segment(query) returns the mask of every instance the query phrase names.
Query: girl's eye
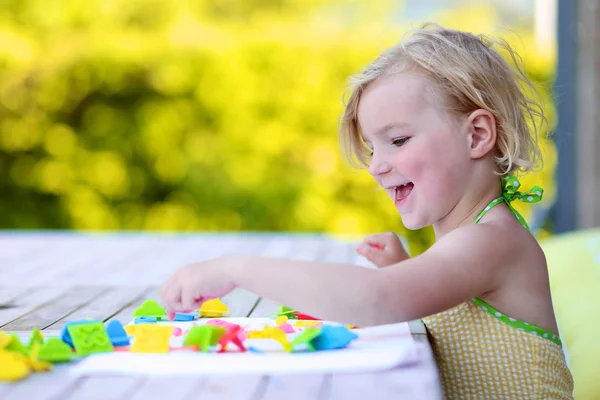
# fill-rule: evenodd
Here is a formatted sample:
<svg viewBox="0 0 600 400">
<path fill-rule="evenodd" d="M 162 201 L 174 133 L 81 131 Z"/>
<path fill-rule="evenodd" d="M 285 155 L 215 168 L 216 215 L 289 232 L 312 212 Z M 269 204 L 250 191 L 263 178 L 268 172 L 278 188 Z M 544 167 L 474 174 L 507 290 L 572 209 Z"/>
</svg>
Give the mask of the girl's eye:
<svg viewBox="0 0 600 400">
<path fill-rule="evenodd" d="M 401 138 L 397 138 L 392 140 L 392 144 L 395 146 L 399 147 L 406 143 L 409 139 L 408 137 L 403 137 Z"/>
</svg>

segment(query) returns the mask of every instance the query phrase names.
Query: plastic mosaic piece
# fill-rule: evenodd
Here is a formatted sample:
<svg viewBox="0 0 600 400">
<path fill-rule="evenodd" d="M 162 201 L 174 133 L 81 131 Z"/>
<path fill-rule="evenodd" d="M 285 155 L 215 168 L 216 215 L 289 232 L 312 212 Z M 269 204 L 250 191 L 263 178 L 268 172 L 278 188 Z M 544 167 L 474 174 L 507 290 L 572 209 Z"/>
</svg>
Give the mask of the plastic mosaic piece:
<svg viewBox="0 0 600 400">
<path fill-rule="evenodd" d="M 312 342 L 312 340 L 320 335 L 322 328 L 308 327 L 301 333 L 295 337 L 292 343 L 293 350 L 294 349 L 301 344 L 305 344 L 310 351 L 315 351 L 316 349 Z"/>
<path fill-rule="evenodd" d="M 173 336 L 181 336 L 182 334 L 182 329 L 178 327 L 174 327 L 173 332 Z"/>
<path fill-rule="evenodd" d="M 211 299 L 204 302 L 202 304 L 198 311 L 202 317 L 220 317 L 226 314 L 230 314 L 226 304 L 222 302 L 219 298 Z"/>
<path fill-rule="evenodd" d="M 134 319 L 134 324 L 149 324 L 156 323 L 159 319 L 153 316 L 142 316 Z"/>
<path fill-rule="evenodd" d="M 277 326 L 280 326 L 287 323 L 288 319 L 289 318 L 285 315 L 281 315 L 276 317 L 275 322 Z"/>
<path fill-rule="evenodd" d="M 245 334 L 243 330 L 240 325 L 235 325 L 235 326 L 227 328 L 225 332 L 221 337 L 218 342 L 220 346 L 219 352 L 224 352 L 226 349 L 229 343 L 231 343 L 237 347 L 241 351 L 245 352 L 246 350 L 243 344 L 242 333 L 245 338 Z"/>
<path fill-rule="evenodd" d="M 32 348 L 34 343 L 39 343 L 40 345 L 44 343 L 44 337 L 43 335 L 38 328 L 34 328 L 31 333 L 27 346 L 28 351 L 31 351 Z"/>
<path fill-rule="evenodd" d="M 37 356 L 39 360 L 54 363 L 71 361 L 70 360 L 74 357 L 70 346 L 58 338 L 50 338 L 39 348 L 39 352 Z"/>
<path fill-rule="evenodd" d="M 136 353 L 167 353 L 169 350 L 170 339 L 174 326 L 153 324 L 145 324 L 143 325 L 139 325 L 135 330 L 133 341 L 130 351 Z"/>
<path fill-rule="evenodd" d="M 292 313 L 295 315 L 298 320 L 313 320 L 320 321 L 320 319 L 315 317 L 313 317 L 304 313 L 296 312 Z"/>
<path fill-rule="evenodd" d="M 25 357 L 23 355 L 9 351 L 4 350 L 0 350 L 0 382 L 12 382 L 20 380 L 28 376 L 31 372 L 31 370 L 25 361 Z"/>
<path fill-rule="evenodd" d="M 84 320 L 79 320 L 67 322 L 63 327 L 62 331 L 61 332 L 61 340 L 73 348 L 73 342 L 71 336 L 69 332 L 69 327 L 71 326 L 83 324 L 100 323 L 101 323 L 101 321 L 96 319 L 88 319 Z"/>
<path fill-rule="evenodd" d="M 106 324 L 106 329 L 107 333 L 111 342 L 115 346 L 128 346 L 130 343 L 130 341 L 127 333 L 120 321 L 116 320 L 112 320 Z"/>
<path fill-rule="evenodd" d="M 129 325 L 129 324 L 124 326 L 124 329 L 128 336 L 133 336 L 135 331 L 136 325 Z"/>
<path fill-rule="evenodd" d="M 336 326 L 326 325 L 322 327 L 319 335 L 311 340 L 312 346 L 317 350 L 331 350 L 343 348 L 358 337 L 358 335 L 350 331 L 344 326 Z"/>
<path fill-rule="evenodd" d="M 75 349 L 78 355 L 83 356 L 95 353 L 113 352 L 113 346 L 102 322 L 93 322 L 93 323 L 69 325 L 67 329 L 69 333 Z"/>
<path fill-rule="evenodd" d="M 295 310 L 286 306 L 282 305 L 281 305 L 278 312 L 275 315 L 279 317 L 280 316 L 286 316 L 290 319 L 295 319 L 298 317 L 294 314 L 295 312 Z"/>
<path fill-rule="evenodd" d="M 206 325 L 192 327 L 184 340 L 183 345 L 186 346 L 198 346 L 199 350 L 203 352 L 207 352 L 210 346 L 216 346 L 221 338 L 225 333 L 226 329 L 220 326 Z"/>
<path fill-rule="evenodd" d="M 5 350 L 11 351 L 19 354 L 27 356 L 29 352 L 25 345 L 23 344 L 17 335 L 12 334 L 8 335 L 11 337 L 11 341 L 5 348 Z"/>
<path fill-rule="evenodd" d="M 248 339 L 271 339 L 277 341 L 287 353 L 292 351 L 292 345 L 289 341 L 286 335 L 280 327 L 265 326 L 262 330 L 259 330 L 248 332 Z"/>
<path fill-rule="evenodd" d="M 194 313 L 182 313 L 176 312 L 174 317 L 173 320 L 176 321 L 192 321 L 196 318 L 196 314 Z"/>
<path fill-rule="evenodd" d="M 286 323 L 279 326 L 277 327 L 285 333 L 294 333 L 297 331 L 288 323 Z"/>
<path fill-rule="evenodd" d="M 163 317 L 166 318 L 167 314 L 164 308 L 159 305 L 155 300 L 147 300 L 142 303 L 142 305 L 135 310 L 133 314 L 134 317 L 140 317 L 144 316 L 149 317 L 155 317 L 160 321 Z"/>
<path fill-rule="evenodd" d="M 205 325 L 221 326 L 222 327 L 226 329 L 232 328 L 235 327 L 239 327 L 239 325 L 220 319 L 213 319 L 215 320 L 210 320 L 205 323 Z M 238 335 L 243 342 L 246 338 L 246 332 L 242 329 L 241 329 Z"/>
<path fill-rule="evenodd" d="M 38 342 L 33 342 L 30 355 L 29 357 L 25 357 L 25 361 L 31 370 L 38 372 L 43 372 L 50 371 L 53 365 L 46 361 L 41 360 L 40 361 L 38 357 L 41 344 Z"/>
<path fill-rule="evenodd" d="M 3 349 L 11 343 L 12 339 L 12 337 L 8 334 L 2 331 L 0 331 L 0 350 Z"/>
<path fill-rule="evenodd" d="M 314 327 L 318 327 L 323 325 L 322 321 L 314 320 L 297 320 L 294 324 L 294 326 L 299 327 L 307 327 L 311 326 Z"/>
</svg>

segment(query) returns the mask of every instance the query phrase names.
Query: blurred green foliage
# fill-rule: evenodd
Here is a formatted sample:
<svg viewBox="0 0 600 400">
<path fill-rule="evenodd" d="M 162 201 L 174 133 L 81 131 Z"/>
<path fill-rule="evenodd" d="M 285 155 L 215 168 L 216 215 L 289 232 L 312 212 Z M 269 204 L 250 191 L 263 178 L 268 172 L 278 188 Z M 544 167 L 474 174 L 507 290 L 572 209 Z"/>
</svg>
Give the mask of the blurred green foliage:
<svg viewBox="0 0 600 400">
<path fill-rule="evenodd" d="M 398 3 L 390 1 L 371 2 L 334 0 L 215 0 L 170 2 L 155 0 L 64 0 L 58 1 L 18 0 L 1 7 L 0 22 L 0 227 L 13 229 L 317 231 L 350 234 L 392 230 L 406 234 L 395 209 L 382 191 L 378 191 L 366 172 L 353 173 L 340 160 L 336 134 L 346 78 L 372 60 L 383 47 L 395 43 L 409 26 L 396 22 Z M 485 32 L 497 23 L 494 8 L 474 5 L 430 18 L 448 26 Z M 528 72 L 535 80 L 549 82 L 554 74 L 553 52 L 542 49 L 536 52 L 531 33 L 519 31 L 520 38 L 507 37 L 529 51 L 524 57 Z M 544 142 L 544 151 L 550 157 L 540 176 L 523 179 L 528 184 L 539 177 L 551 200 L 555 154 L 551 141 Z M 431 243 L 431 231 L 409 232 L 414 253 Z"/>
</svg>

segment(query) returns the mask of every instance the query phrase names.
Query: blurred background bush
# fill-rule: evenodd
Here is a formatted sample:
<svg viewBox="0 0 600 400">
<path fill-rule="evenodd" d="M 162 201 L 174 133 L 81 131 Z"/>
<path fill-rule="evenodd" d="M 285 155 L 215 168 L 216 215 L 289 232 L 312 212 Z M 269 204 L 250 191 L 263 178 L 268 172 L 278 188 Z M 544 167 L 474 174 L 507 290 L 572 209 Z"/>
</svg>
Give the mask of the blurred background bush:
<svg viewBox="0 0 600 400">
<path fill-rule="evenodd" d="M 429 20 L 460 29 L 503 36 L 522 54 L 527 72 L 541 86 L 551 123 L 555 120 L 550 91 L 555 70 L 554 42 L 540 42 L 535 30 L 533 1 L 429 1 L 294 0 L 208 0 L 186 1 L 136 0 L 15 0 L 1 3 L 0 25 L 0 229 L 137 230 L 168 231 L 290 231 L 357 235 L 392 230 L 407 236 L 414 254 L 430 245 L 431 231 L 406 232 L 394 207 L 365 171 L 352 171 L 340 160 L 336 135 L 347 77 L 373 59 L 382 49 L 396 42 L 406 30 Z M 523 178 L 525 185 L 541 184 L 546 190 L 546 206 L 553 201 L 556 157 L 552 140 L 542 141 L 546 164 L 540 173 Z M 516 206 L 529 217 L 530 207 Z"/>
</svg>

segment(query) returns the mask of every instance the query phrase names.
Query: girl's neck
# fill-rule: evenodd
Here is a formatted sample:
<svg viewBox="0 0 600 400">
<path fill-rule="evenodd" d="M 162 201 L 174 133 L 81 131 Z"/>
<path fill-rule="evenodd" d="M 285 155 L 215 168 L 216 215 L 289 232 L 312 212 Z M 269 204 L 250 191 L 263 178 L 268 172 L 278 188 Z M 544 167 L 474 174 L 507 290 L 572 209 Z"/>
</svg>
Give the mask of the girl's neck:
<svg viewBox="0 0 600 400">
<path fill-rule="evenodd" d="M 491 202 L 495 199 L 501 196 L 502 192 L 500 180 L 490 180 L 488 184 L 465 192 L 465 194 L 452 210 L 444 218 L 433 225 L 436 240 L 438 240 L 443 236 L 453 230 L 465 225 L 472 224 L 482 210 Z"/>
</svg>

